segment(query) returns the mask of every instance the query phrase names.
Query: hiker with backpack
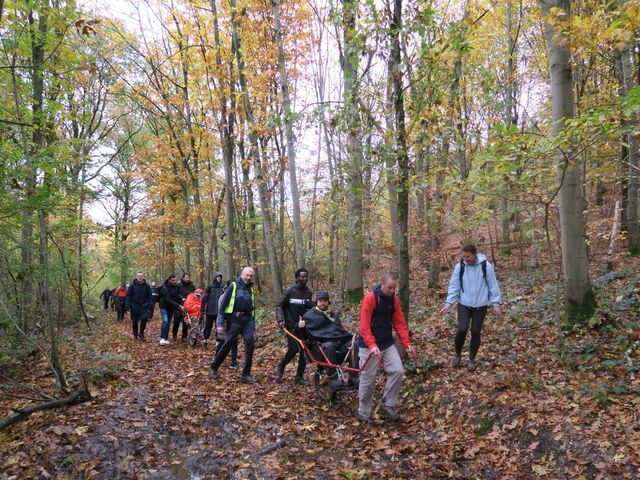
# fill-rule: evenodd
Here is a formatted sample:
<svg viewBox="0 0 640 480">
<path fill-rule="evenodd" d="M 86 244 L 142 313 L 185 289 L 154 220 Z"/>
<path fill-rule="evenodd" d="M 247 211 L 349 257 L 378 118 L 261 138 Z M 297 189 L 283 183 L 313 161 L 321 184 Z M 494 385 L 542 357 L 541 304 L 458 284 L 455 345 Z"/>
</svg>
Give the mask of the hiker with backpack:
<svg viewBox="0 0 640 480">
<path fill-rule="evenodd" d="M 462 247 L 461 261 L 457 263 L 452 274 L 444 307 L 440 309 L 439 314 L 446 314 L 452 305 L 457 302 L 458 327 L 454 342 L 455 348 L 455 355 L 451 364 L 455 368 L 460 366 L 462 351 L 468 331 L 471 330 L 470 353 L 467 367 L 469 371 L 474 371 L 476 367 L 476 356 L 479 349 L 481 338 L 481 332 L 488 305 L 492 305 L 494 314 L 501 317 L 502 311 L 500 307 L 501 295 L 493 266 L 482 253 L 477 253 L 476 245 L 468 244 Z"/>
<path fill-rule="evenodd" d="M 212 361 L 209 372 L 209 378 L 215 380 L 218 376 L 218 369 L 224 361 L 237 337 L 242 336 L 244 340 L 245 359 L 241 379 L 242 383 L 255 383 L 256 379 L 251 374 L 251 370 L 255 339 L 255 302 L 253 286 L 253 281 L 255 273 L 251 267 L 245 267 L 236 281 L 232 282 L 221 299 L 218 310 L 217 323 L 217 332 L 220 336 L 224 332 L 224 342 Z M 225 321 L 227 326 L 226 332 L 224 328 Z"/>
<path fill-rule="evenodd" d="M 227 287 L 222 283 L 222 273 L 217 272 L 212 283 L 205 288 L 203 297 L 200 317 L 205 319 L 205 325 L 203 333 L 206 345 L 209 339 L 218 314 L 218 306 Z M 237 357 L 237 338 L 232 345 L 231 350 L 231 359 L 230 368 L 238 368 Z M 216 337 L 215 341 L 216 349 L 216 353 L 219 351 L 224 341 L 222 337 L 218 337 L 216 331 Z"/>
<path fill-rule="evenodd" d="M 360 334 L 358 338 L 360 375 L 359 388 L 359 402 L 358 415 L 361 420 L 367 422 L 371 421 L 372 403 L 376 384 L 375 380 L 380 363 L 387 375 L 387 379 L 379 409 L 380 415 L 395 423 L 401 419 L 395 408 L 398 401 L 404 374 L 404 367 L 394 339 L 393 332 L 397 334 L 400 343 L 408 353 L 415 353 L 410 338 L 406 320 L 400 306 L 398 298 L 395 294 L 398 280 L 394 273 L 385 273 L 378 284 L 362 299 L 360 319 Z M 370 355 L 374 356 L 369 362 Z"/>
</svg>

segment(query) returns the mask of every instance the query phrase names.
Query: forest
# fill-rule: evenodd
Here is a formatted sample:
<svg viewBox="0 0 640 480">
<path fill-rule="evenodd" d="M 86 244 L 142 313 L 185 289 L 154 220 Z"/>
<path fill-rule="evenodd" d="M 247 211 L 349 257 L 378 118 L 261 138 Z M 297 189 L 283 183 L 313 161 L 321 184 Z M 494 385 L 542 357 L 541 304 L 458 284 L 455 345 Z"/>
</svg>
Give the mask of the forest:
<svg viewBox="0 0 640 480">
<path fill-rule="evenodd" d="M 640 0 L 0 0 L 0 329 L 0 480 L 27 478 L 231 478 L 479 478 L 638 478 L 640 474 L 640 216 Z M 357 421 L 358 392 L 342 391 L 331 403 L 318 397 L 313 387 L 293 383 L 293 363 L 280 383 L 275 369 L 288 341 L 276 323 L 276 303 L 300 267 L 307 269 L 312 292 L 327 291 L 347 330 L 358 332 L 362 299 L 388 271 L 397 275 L 397 296 L 417 354 L 404 357 L 405 376 L 398 405 L 402 423 Z M 237 382 L 238 372 L 222 367 L 215 382 L 206 376 L 215 350 L 174 343 L 159 346 L 161 316 L 149 318 L 146 343 L 132 340 L 130 317 L 120 320 L 99 298 L 102 291 L 133 282 L 138 271 L 161 286 L 169 276 L 190 273 L 194 286 L 205 288 L 218 272 L 232 282 L 247 265 L 256 271 L 254 385 Z M 502 315 L 487 314 L 475 372 L 451 368 L 457 322 L 455 312 L 440 314 L 450 281 L 465 244 L 475 244 L 493 266 L 502 292 Z M 379 374 L 377 394 L 381 394 L 385 375 Z"/>
</svg>

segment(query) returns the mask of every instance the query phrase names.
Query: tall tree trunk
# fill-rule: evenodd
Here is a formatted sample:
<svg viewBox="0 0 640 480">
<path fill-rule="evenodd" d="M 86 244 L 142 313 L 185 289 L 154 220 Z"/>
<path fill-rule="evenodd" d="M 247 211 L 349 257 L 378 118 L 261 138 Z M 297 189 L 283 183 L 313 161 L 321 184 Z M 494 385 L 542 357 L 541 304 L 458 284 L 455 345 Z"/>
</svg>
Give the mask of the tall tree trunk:
<svg viewBox="0 0 640 480">
<path fill-rule="evenodd" d="M 627 203 L 625 219 L 628 244 L 628 250 L 633 255 L 640 255 L 640 233 L 638 205 L 639 181 L 639 167 L 638 136 L 636 132 L 638 121 L 638 115 L 632 112 L 625 126 L 627 130 L 625 137 L 627 148 L 627 157 L 626 161 L 627 167 Z M 631 44 L 625 47 L 620 55 L 622 73 L 624 89 L 624 94 L 627 95 L 636 85 L 636 79 L 634 78 L 633 57 L 633 45 Z"/>
<path fill-rule="evenodd" d="M 280 295 L 282 291 L 282 284 L 275 249 L 275 244 L 273 240 L 270 209 L 268 205 L 266 183 L 263 173 L 258 137 L 245 74 L 245 66 L 242 54 L 242 49 L 236 8 L 236 0 L 230 0 L 232 31 L 232 44 L 237 64 L 239 81 L 242 92 L 243 105 L 249 129 L 249 137 L 251 145 L 250 157 L 254 160 L 255 178 L 257 184 L 262 216 L 265 241 L 269 260 L 273 290 L 275 295 Z"/>
<path fill-rule="evenodd" d="M 559 207 L 561 230 L 562 262 L 564 273 L 565 311 L 569 319 L 584 319 L 594 311 L 595 299 L 590 283 L 587 250 L 585 221 L 583 213 L 584 201 L 581 194 L 582 179 L 578 160 L 571 150 L 561 157 L 558 167 L 559 193 Z M 553 119 L 553 133 L 556 137 L 562 135 L 566 120 L 573 118 L 575 109 L 569 33 L 553 24 L 545 21 L 545 32 L 550 55 L 551 92 Z M 563 20 L 570 21 L 570 0 L 541 0 L 543 14 L 546 20 L 554 6 L 563 15 Z"/>
<path fill-rule="evenodd" d="M 386 150 L 384 154 L 386 166 L 387 187 L 389 198 L 390 226 L 392 235 L 392 242 L 397 252 L 400 241 L 397 225 L 398 193 L 395 164 L 397 159 L 394 154 L 395 150 L 394 142 L 396 135 L 395 135 L 385 143 Z M 393 77 L 395 61 L 393 55 L 390 55 L 387 67 L 387 85 L 386 100 L 387 106 L 385 115 L 387 131 L 392 132 L 396 131 L 395 119 L 394 115 L 395 109 L 394 100 L 395 86 Z"/>
<path fill-rule="evenodd" d="M 348 245 L 347 275 L 345 283 L 346 299 L 347 304 L 358 304 L 364 295 L 363 286 L 363 211 L 362 198 L 364 189 L 362 176 L 363 160 L 359 98 L 358 74 L 359 54 L 358 40 L 356 38 L 356 22 L 358 7 L 358 0 L 343 0 L 343 44 L 340 59 L 344 82 L 344 106 L 346 117 L 348 162 L 347 167 L 348 188 L 347 193 L 347 208 L 349 213 L 347 241 Z"/>
<path fill-rule="evenodd" d="M 47 325 L 47 331 L 49 342 L 49 350 L 51 366 L 56 376 L 59 387 L 65 392 L 68 388 L 59 353 L 58 343 L 59 339 L 58 334 L 58 324 L 57 319 L 54 315 L 51 306 L 48 277 L 49 273 L 48 244 L 48 225 L 45 211 L 41 207 L 38 212 L 40 235 L 40 265 L 42 269 L 42 275 L 40 296 Z"/>
<path fill-rule="evenodd" d="M 513 29 L 512 0 L 508 0 L 506 7 L 506 26 L 507 48 L 507 57 L 505 77 L 505 124 L 508 130 L 513 124 L 514 118 L 513 111 L 515 103 L 514 98 L 515 64 L 514 60 L 515 44 L 512 31 Z M 509 202 L 507 198 L 509 190 L 509 184 L 505 182 L 504 191 L 500 204 L 500 208 L 502 228 L 502 254 L 511 254 L 510 221 L 510 215 Z"/>
<path fill-rule="evenodd" d="M 232 279 L 236 276 L 234 255 L 236 244 L 234 229 L 234 188 L 233 181 L 234 147 L 233 142 L 235 119 L 234 109 L 229 110 L 224 82 L 220 83 L 220 134 L 225 176 L 225 232 L 227 248 L 226 253 L 226 277 Z M 209 0 L 213 17 L 216 66 L 222 70 L 223 64 L 220 51 L 221 47 L 219 28 L 219 23 L 216 0 Z M 235 94 L 235 84 L 232 67 L 227 68 L 228 77 L 227 81 L 232 99 Z"/>
<path fill-rule="evenodd" d="M 274 25 L 277 45 L 278 57 L 278 66 L 282 95 L 282 101 L 286 132 L 288 165 L 289 165 L 290 184 L 292 199 L 293 225 L 295 245 L 296 247 L 296 261 L 298 268 L 305 267 L 305 254 L 302 231 L 300 211 L 300 197 L 298 189 L 296 169 L 295 142 L 295 137 L 293 129 L 293 122 L 294 118 L 291 109 L 288 80 L 285 60 L 283 36 L 280 18 L 280 0 L 272 0 L 273 4 L 274 18 Z"/>
<path fill-rule="evenodd" d="M 395 148 L 397 167 L 397 207 L 396 226 L 398 238 L 397 251 L 399 270 L 399 302 L 404 313 L 408 319 L 410 305 L 409 278 L 409 262 L 410 264 L 408 231 L 409 221 L 409 167 L 408 148 L 406 142 L 406 131 L 405 122 L 403 74 L 401 59 L 400 34 L 402 29 L 402 0 L 393 0 L 393 12 L 389 27 L 391 40 L 391 58 L 392 64 L 391 73 L 393 89 L 393 102 L 395 133 Z"/>
</svg>

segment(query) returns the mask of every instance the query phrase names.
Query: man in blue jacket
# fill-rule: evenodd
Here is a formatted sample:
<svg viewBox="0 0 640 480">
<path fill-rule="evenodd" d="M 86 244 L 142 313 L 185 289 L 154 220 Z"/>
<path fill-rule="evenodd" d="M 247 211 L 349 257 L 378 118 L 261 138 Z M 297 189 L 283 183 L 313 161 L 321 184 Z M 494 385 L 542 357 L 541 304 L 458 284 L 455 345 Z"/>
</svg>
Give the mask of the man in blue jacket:
<svg viewBox="0 0 640 480">
<path fill-rule="evenodd" d="M 438 312 L 445 315 L 451 306 L 457 301 L 458 327 L 455 339 L 455 355 L 452 361 L 452 366 L 457 368 L 460 364 L 462 350 L 469 328 L 471 328 L 470 354 L 467 369 L 473 372 L 476 368 L 475 358 L 480 346 L 482 326 L 486 315 L 488 305 L 492 305 L 494 313 L 498 316 L 503 315 L 500 307 L 501 295 L 493 266 L 488 261 L 485 255 L 478 253 L 475 245 L 467 244 L 462 249 L 462 258 L 453 271 L 449 285 L 447 298 L 444 307 Z"/>
<path fill-rule="evenodd" d="M 149 317 L 151 305 L 153 300 L 151 287 L 146 283 L 143 272 L 138 272 L 135 279 L 131 283 L 126 293 L 125 304 L 125 310 L 129 310 L 131 313 L 132 327 L 134 340 L 145 341 L 144 332 Z"/>
</svg>

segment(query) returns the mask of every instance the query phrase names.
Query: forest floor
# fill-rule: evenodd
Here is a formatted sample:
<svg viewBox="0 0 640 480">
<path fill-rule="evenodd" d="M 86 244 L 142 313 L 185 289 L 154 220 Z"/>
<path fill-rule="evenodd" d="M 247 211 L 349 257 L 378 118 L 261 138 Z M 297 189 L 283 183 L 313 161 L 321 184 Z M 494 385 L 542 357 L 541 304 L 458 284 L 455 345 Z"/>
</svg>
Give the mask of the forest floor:
<svg viewBox="0 0 640 480">
<path fill-rule="evenodd" d="M 441 300 L 418 291 L 413 297 L 412 334 L 421 360 L 406 374 L 399 407 L 403 422 L 363 424 L 357 418 L 357 392 L 342 392 L 331 405 L 320 400 L 312 388 L 293 384 L 293 364 L 288 367 L 284 383 L 275 382 L 275 365 L 285 350 L 285 340 L 267 315 L 258 330 L 253 372 L 259 381 L 254 385 L 239 383 L 240 370 L 229 369 L 228 358 L 214 383 L 207 376 L 212 351 L 176 343 L 164 348 L 156 343 L 160 324 L 157 314 L 148 326 L 146 343 L 132 341 L 129 323 L 118 323 L 109 315 L 92 331 L 77 330 L 77 337 L 65 340 L 64 356 L 68 372 L 86 371 L 91 377 L 92 400 L 75 406 L 36 413 L 0 433 L 0 480 L 30 478 L 108 479 L 303 478 L 323 479 L 432 478 L 496 479 L 507 478 L 638 478 L 640 474 L 640 353 L 639 284 L 638 265 L 629 265 L 623 273 L 605 275 L 598 280 L 601 307 L 593 322 L 566 335 L 566 362 L 560 361 L 554 318 L 558 297 L 554 287 L 521 272 L 502 280 L 507 313 L 503 318 L 487 316 L 477 372 L 450 368 L 455 317 L 434 314 Z M 47 363 L 34 353 L 23 366 L 21 381 L 43 386 L 53 383 Z M 12 399 L 0 401 L 0 415 L 34 402 Z M 265 454 L 260 450 L 284 439 L 282 447 Z M 378 375 L 379 392 L 385 375 Z M 313 367 L 308 367 L 307 376 L 311 381 Z M 346 312 L 347 324 L 355 312 Z"/>
</svg>

